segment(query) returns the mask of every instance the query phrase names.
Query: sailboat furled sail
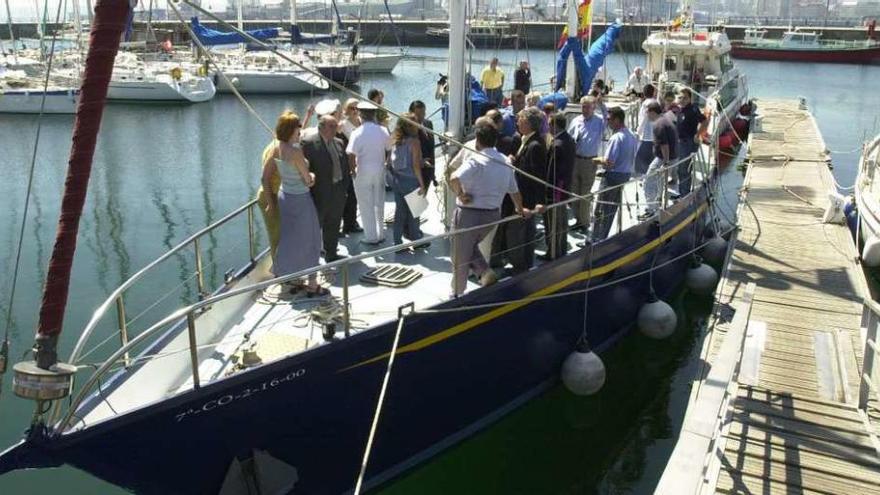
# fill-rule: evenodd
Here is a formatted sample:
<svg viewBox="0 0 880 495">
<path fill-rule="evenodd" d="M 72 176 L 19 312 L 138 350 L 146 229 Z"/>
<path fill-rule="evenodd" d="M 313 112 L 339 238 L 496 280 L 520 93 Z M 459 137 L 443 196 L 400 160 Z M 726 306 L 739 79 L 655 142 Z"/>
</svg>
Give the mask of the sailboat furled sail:
<svg viewBox="0 0 880 495">
<path fill-rule="evenodd" d="M 622 23 L 616 22 L 608 26 L 605 32 L 596 41 L 592 43 L 587 54 L 583 53 L 580 39 L 576 37 L 569 37 L 559 51 L 556 68 L 556 84 L 554 89 L 558 91 L 563 87 L 566 79 L 568 56 L 573 58 L 580 85 L 581 94 L 588 94 L 591 83 L 597 71 L 603 64 L 605 59 L 613 50 L 622 28 Z"/>
</svg>

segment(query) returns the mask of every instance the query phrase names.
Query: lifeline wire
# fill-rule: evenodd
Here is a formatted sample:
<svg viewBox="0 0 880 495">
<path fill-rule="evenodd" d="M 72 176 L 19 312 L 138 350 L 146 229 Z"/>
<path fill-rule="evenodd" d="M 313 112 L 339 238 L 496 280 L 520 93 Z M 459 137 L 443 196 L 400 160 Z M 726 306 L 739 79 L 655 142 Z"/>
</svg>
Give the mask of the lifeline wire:
<svg viewBox="0 0 880 495">
<path fill-rule="evenodd" d="M 42 118 L 44 114 L 48 87 L 54 55 L 54 51 L 57 34 L 57 29 L 53 34 L 50 46 L 50 50 L 43 86 L 43 93 L 41 98 L 40 111 L 37 118 L 37 127 L 31 162 L 29 168 L 24 207 L 22 217 L 17 248 L 5 323 L 4 337 L 0 346 L 8 351 L 10 328 L 12 324 L 13 308 L 20 266 L 25 231 L 33 185 L 34 175 L 42 127 Z M 56 26 L 59 24 L 63 2 L 59 2 L 55 22 Z"/>
</svg>

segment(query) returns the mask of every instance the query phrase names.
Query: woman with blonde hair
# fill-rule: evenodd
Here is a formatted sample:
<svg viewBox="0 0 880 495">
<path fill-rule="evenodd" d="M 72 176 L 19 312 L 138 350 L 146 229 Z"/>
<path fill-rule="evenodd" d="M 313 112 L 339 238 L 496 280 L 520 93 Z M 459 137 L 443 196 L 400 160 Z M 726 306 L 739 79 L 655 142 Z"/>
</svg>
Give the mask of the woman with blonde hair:
<svg viewBox="0 0 880 495">
<path fill-rule="evenodd" d="M 422 157 L 418 128 L 413 122 L 416 116 L 411 113 L 405 113 L 397 121 L 392 136 L 392 147 L 391 162 L 392 184 L 396 206 L 393 227 L 393 235 L 395 244 L 402 244 L 404 235 L 411 240 L 421 239 L 423 235 L 420 229 L 419 218 L 413 215 L 404 197 L 417 189 L 422 197 L 427 192 L 421 169 Z"/>
<path fill-rule="evenodd" d="M 321 246 L 321 233 L 316 211 L 309 189 L 314 185 L 314 174 L 310 172 L 299 142 L 302 123 L 299 117 L 291 111 L 285 111 L 278 118 L 275 130 L 276 146 L 264 158 L 262 180 L 263 190 L 267 197 L 266 211 L 268 215 L 278 214 L 280 219 L 279 238 L 273 267 L 274 276 L 282 276 L 318 266 Z M 330 292 L 317 284 L 317 275 L 308 276 L 306 291 L 309 297 L 326 295 Z M 276 196 L 272 191 L 273 178 L 276 174 L 280 179 L 280 189 Z M 295 292 L 303 288 L 302 284 L 295 284 L 291 292 Z"/>
</svg>

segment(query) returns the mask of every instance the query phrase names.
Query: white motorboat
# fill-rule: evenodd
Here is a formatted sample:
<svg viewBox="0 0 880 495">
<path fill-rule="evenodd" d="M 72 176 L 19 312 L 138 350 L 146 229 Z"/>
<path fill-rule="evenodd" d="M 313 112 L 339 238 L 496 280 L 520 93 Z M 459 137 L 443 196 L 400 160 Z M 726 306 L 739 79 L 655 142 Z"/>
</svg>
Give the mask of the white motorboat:
<svg viewBox="0 0 880 495">
<path fill-rule="evenodd" d="M 717 137 L 728 130 L 738 115 L 741 107 L 748 102 L 748 90 L 746 77 L 731 60 L 731 43 L 723 31 L 696 27 L 684 13 L 684 21 L 679 29 L 652 32 L 642 45 L 647 54 L 646 72 L 657 87 L 659 99 L 668 90 L 676 90 L 681 87 L 690 87 L 703 97 L 695 102 L 711 110 L 709 136 Z"/>
<path fill-rule="evenodd" d="M 44 90 L 43 81 L 30 77 L 23 71 L 4 70 L 0 67 L 0 113 L 11 113 L 34 114 L 44 113 L 49 114 L 74 114 L 79 96 L 79 89 L 57 85 L 52 83 Z"/>
<path fill-rule="evenodd" d="M 861 241 L 861 260 L 864 266 L 874 268 L 880 265 L 880 175 L 877 170 L 880 165 L 880 134 L 865 146 L 859 164 L 858 174 L 855 186 L 855 199 L 858 219 L 856 224 L 851 223 L 850 227 L 856 230 L 857 241 Z"/>
</svg>

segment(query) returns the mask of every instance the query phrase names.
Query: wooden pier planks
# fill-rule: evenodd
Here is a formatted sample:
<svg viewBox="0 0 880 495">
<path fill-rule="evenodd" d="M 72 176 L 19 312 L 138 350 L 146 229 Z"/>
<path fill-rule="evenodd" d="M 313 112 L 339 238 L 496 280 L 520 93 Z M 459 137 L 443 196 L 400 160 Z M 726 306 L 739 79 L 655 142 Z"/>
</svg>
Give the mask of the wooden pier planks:
<svg viewBox="0 0 880 495">
<path fill-rule="evenodd" d="M 751 169 L 744 200 L 748 202 L 739 219 L 740 230 L 728 274 L 729 294 L 738 294 L 738 286 L 748 282 L 757 283 L 749 320 L 766 322 L 767 332 L 757 385 L 739 385 L 737 396 L 729 404 L 722 451 L 717 453 L 720 471 L 715 489 L 720 493 L 880 493 L 880 463 L 875 445 L 855 407 L 821 393 L 821 374 L 830 368 L 839 388 L 847 387 L 850 399 L 857 394 L 861 346 L 860 330 L 862 296 L 868 292 L 847 227 L 822 223 L 828 193 L 835 190 L 832 176 L 824 158 L 825 145 L 811 116 L 792 101 L 761 101 L 759 105 L 764 116 L 764 133 L 756 133 L 750 142 Z M 817 362 L 817 342 L 832 342 L 831 351 Z"/>
<path fill-rule="evenodd" d="M 836 190 L 825 156 L 825 146 L 812 116 L 793 101 L 759 101 L 764 133 L 753 133 L 750 144 L 751 165 L 738 220 L 740 227 L 716 308 L 718 317 L 703 346 L 707 372 L 699 386 L 707 388 L 712 367 L 730 365 L 724 361 L 754 359 L 754 345 L 747 333 L 743 353 L 731 356 L 727 337 L 739 338 L 734 317 L 748 300 L 749 330 L 756 325 L 764 332 L 756 380 L 728 384 L 728 402 L 716 417 L 718 425 L 704 464 L 691 469 L 703 471 L 701 482 L 691 488 L 679 485 L 677 493 L 848 494 L 880 494 L 880 461 L 878 445 L 855 406 L 863 345 L 860 332 L 863 296 L 869 292 L 846 226 L 822 223 L 828 193 Z M 665 493 L 684 477 L 671 469 L 688 425 L 687 415 L 682 435 L 656 493 Z M 698 399 L 693 393 L 688 415 Z M 754 282 L 753 295 L 745 288 Z M 750 363 L 740 362 L 740 371 Z"/>
</svg>

